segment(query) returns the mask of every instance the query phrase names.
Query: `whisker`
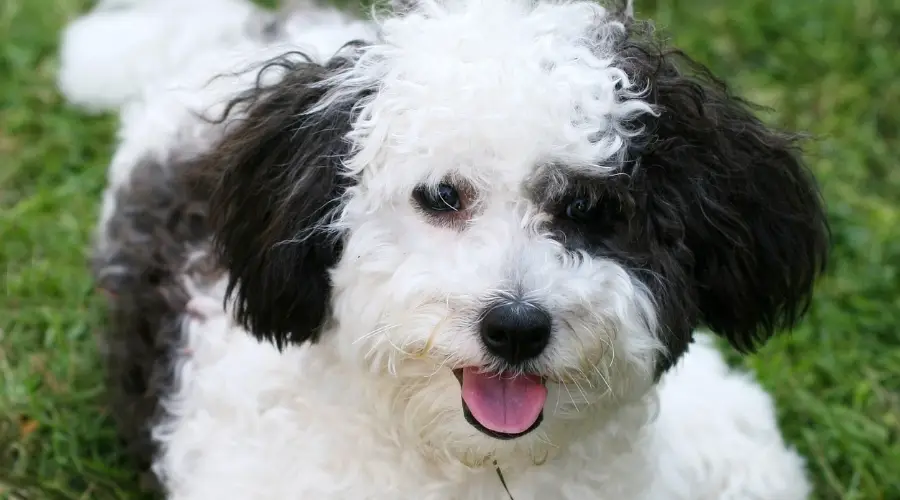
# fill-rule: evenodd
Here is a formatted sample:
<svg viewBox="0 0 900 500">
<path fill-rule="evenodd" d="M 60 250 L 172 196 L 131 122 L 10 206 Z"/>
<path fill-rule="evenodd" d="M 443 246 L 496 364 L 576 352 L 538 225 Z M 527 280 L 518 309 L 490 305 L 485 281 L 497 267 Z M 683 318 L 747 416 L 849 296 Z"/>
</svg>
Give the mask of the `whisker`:
<svg viewBox="0 0 900 500">
<path fill-rule="evenodd" d="M 434 376 L 440 371 L 442 370 L 449 360 L 448 358 L 444 358 L 441 362 L 431 374 L 425 378 L 429 380 Z"/>
<path fill-rule="evenodd" d="M 585 392 L 578 382 L 576 378 L 573 378 L 573 383 L 578 389 L 586 405 L 589 401 L 589 400 Z"/>
<path fill-rule="evenodd" d="M 396 328 L 401 325 L 395 324 L 384 324 L 361 336 L 352 342 L 354 345 L 358 343 L 380 334 L 384 333 L 389 330 Z"/>
<path fill-rule="evenodd" d="M 575 401 L 573 396 L 571 392 L 568 387 L 568 384 L 562 384 L 568 394 L 576 412 L 580 412 L 580 410 L 576 401 Z"/>
<path fill-rule="evenodd" d="M 596 372 L 602 381 L 603 381 L 607 388 L 607 393 L 612 393 L 612 389 L 610 383 L 600 370 L 598 366 L 597 366 L 593 364 L 590 366 L 593 366 Z"/>
</svg>

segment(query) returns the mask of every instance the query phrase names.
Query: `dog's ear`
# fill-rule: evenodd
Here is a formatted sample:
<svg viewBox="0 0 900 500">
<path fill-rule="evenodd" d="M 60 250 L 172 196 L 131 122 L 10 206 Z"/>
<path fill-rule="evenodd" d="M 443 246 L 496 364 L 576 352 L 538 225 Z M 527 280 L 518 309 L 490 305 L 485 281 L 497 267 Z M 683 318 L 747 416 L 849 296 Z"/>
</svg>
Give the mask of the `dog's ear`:
<svg viewBox="0 0 900 500">
<path fill-rule="evenodd" d="M 669 180 L 661 184 L 678 187 L 677 204 L 683 219 L 678 223 L 681 243 L 691 262 L 686 264 L 693 279 L 696 305 L 702 323 L 742 351 L 751 351 L 779 330 L 793 327 L 808 309 L 815 278 L 823 271 L 828 251 L 829 231 L 823 206 L 815 180 L 802 161 L 797 145 L 798 138 L 769 128 L 754 115 L 755 107 L 731 95 L 725 84 L 713 77 L 708 70 L 677 51 L 665 52 L 628 42 L 621 53 L 631 77 L 649 85 L 647 100 L 656 107 L 660 115 L 645 122 L 650 141 L 642 143 L 637 167 Z"/>
<path fill-rule="evenodd" d="M 328 226 L 341 205 L 341 197 L 351 180 L 342 175 L 342 161 L 349 149 L 344 138 L 350 127 L 350 105 L 337 104 L 320 109 L 316 107 L 328 89 L 321 84 L 333 69 L 305 61 L 293 62 L 285 57 L 269 64 L 261 70 L 255 87 L 232 102 L 225 114 L 241 108 L 245 115 L 228 122 L 226 135 L 214 149 L 202 158 L 200 185 L 209 190 L 210 218 L 217 252 L 229 275 L 227 298 L 233 299 L 235 318 L 257 338 L 272 341 L 280 347 L 286 344 L 317 340 L 328 317 L 331 287 L 329 272 L 341 255 L 341 237 Z M 271 86 L 262 85 L 264 71 L 284 71 L 284 77 Z"/>
</svg>

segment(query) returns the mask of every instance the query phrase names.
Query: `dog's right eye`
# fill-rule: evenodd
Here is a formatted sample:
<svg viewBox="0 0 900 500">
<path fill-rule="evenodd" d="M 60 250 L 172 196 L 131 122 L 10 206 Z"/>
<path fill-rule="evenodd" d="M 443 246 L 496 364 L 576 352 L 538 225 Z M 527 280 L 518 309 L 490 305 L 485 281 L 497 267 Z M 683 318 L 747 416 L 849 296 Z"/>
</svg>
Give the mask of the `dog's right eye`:
<svg viewBox="0 0 900 500">
<path fill-rule="evenodd" d="M 446 183 L 442 183 L 434 188 L 423 186 L 417 187 L 413 193 L 414 198 L 421 208 L 429 212 L 437 213 L 444 212 L 457 212 L 462 209 L 462 205 L 458 190 L 454 187 Z"/>
</svg>

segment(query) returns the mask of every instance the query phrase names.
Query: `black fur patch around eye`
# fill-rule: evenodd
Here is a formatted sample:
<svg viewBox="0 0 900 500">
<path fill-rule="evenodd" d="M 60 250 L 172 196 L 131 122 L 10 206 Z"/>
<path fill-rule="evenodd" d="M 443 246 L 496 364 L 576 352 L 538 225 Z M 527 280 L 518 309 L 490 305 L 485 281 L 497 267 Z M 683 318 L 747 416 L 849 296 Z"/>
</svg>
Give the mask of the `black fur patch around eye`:
<svg viewBox="0 0 900 500">
<path fill-rule="evenodd" d="M 564 181 L 565 189 L 560 190 L 558 174 L 555 190 L 564 194 L 553 194 L 547 182 L 537 182 L 533 195 L 552 217 L 551 234 L 570 251 L 584 252 L 593 257 L 610 259 L 623 267 L 644 284 L 656 301 L 656 307 L 661 328 L 660 336 L 670 356 L 659 363 L 658 374 L 663 372 L 685 351 L 698 316 L 695 303 L 691 299 L 690 285 L 685 264 L 691 259 L 688 251 L 678 243 L 683 237 L 683 227 L 671 220 L 672 214 L 662 199 L 656 198 L 655 189 L 645 170 L 639 169 L 637 161 L 626 161 L 620 171 L 613 175 L 599 176 L 572 175 Z M 586 216 L 573 219 L 567 209 L 573 200 L 589 199 L 591 207 Z"/>
<path fill-rule="evenodd" d="M 585 250 L 592 254 L 603 253 L 615 248 L 621 248 L 625 243 L 631 209 L 630 200 L 622 197 L 623 193 L 617 192 L 616 181 L 607 178 L 582 176 L 572 176 L 566 183 L 566 188 L 563 194 L 552 195 L 535 193 L 539 199 L 543 199 L 544 210 L 553 216 L 553 231 L 564 245 L 571 250 Z"/>
<path fill-rule="evenodd" d="M 755 116 L 756 107 L 735 96 L 703 66 L 676 50 L 664 48 L 654 37 L 650 25 L 635 22 L 617 48 L 619 65 L 628 73 L 631 81 L 647 84 L 646 99 L 660 115 L 643 114 L 634 118 L 627 128 L 641 127 L 644 133 L 632 139 L 617 173 L 589 179 L 566 173 L 565 168 L 552 170 L 545 181 L 536 183 L 532 195 L 553 217 L 552 228 L 568 248 L 616 261 L 646 285 L 655 300 L 660 327 L 658 335 L 668 352 L 658 367 L 660 375 L 686 351 L 698 326 L 705 326 L 728 340 L 739 351 L 751 351 L 777 332 L 794 326 L 807 310 L 815 279 L 823 270 L 827 259 L 830 233 L 816 182 L 800 157 L 799 137 L 772 129 Z M 589 217 L 577 222 L 565 217 L 566 201 L 587 194 L 596 206 Z"/>
</svg>

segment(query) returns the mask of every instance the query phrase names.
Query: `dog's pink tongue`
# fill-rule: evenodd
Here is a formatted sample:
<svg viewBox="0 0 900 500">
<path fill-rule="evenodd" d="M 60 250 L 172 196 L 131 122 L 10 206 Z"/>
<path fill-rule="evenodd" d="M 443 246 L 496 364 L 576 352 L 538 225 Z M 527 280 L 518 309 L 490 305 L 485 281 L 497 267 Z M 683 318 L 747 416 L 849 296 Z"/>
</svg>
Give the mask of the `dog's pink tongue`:
<svg viewBox="0 0 900 500">
<path fill-rule="evenodd" d="M 480 372 L 474 368 L 464 368 L 462 379 L 462 396 L 472 415 L 481 425 L 492 431 L 507 434 L 519 434 L 529 429 L 539 417 L 547 398 L 547 390 L 538 377 L 530 375 L 514 375 Z"/>
</svg>

